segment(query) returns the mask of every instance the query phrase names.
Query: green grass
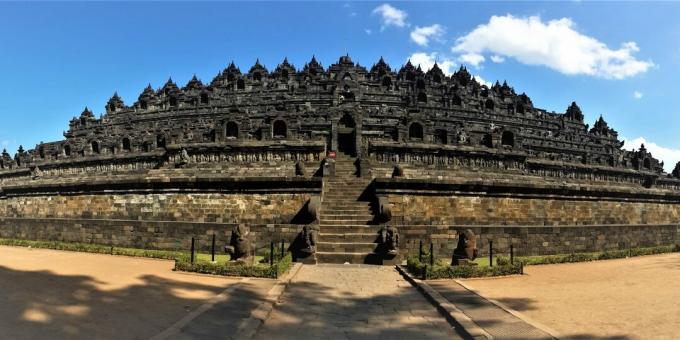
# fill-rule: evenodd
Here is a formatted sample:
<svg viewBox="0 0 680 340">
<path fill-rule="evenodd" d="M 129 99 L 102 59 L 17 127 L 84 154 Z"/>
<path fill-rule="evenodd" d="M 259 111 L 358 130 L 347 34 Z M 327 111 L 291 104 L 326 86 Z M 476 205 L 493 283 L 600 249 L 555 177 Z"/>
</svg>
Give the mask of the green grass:
<svg viewBox="0 0 680 340">
<path fill-rule="evenodd" d="M 264 257 L 256 257 L 256 265 L 248 265 L 237 263 L 219 262 L 211 263 L 209 256 L 207 259 L 201 258 L 195 258 L 192 264 L 188 255 L 180 257 L 175 260 L 175 265 L 174 270 L 179 271 L 192 272 L 225 276 L 255 277 L 272 278 L 278 278 L 290 269 L 292 265 L 292 255 L 289 253 L 281 259 L 279 256 L 274 264 L 270 266 L 268 262 L 264 261 Z"/>
<path fill-rule="evenodd" d="M 173 260 L 185 254 L 185 252 L 177 251 L 160 250 L 118 247 L 106 245 L 85 243 L 50 241 L 41 241 L 12 239 L 0 239 L 0 245 L 26 247 L 70 251 L 127 256 L 152 258 Z"/>
<path fill-rule="evenodd" d="M 229 276 L 240 276 L 274 278 L 280 277 L 284 273 L 292 266 L 292 256 L 288 254 L 282 258 L 279 252 L 275 257 L 275 262 L 274 266 L 269 266 L 269 251 L 265 252 L 264 256 L 255 256 L 255 265 L 248 265 L 228 263 L 229 256 L 225 254 L 216 254 L 215 263 L 211 263 L 211 253 L 195 253 L 194 263 L 190 263 L 190 251 L 176 251 L 141 249 L 136 248 L 114 247 L 106 245 L 70 242 L 21 240 L 17 239 L 0 239 L 0 245 L 60 250 L 104 254 L 175 260 L 175 270 Z"/>
<path fill-rule="evenodd" d="M 194 256 L 196 260 L 207 261 L 211 261 L 211 254 L 207 253 L 198 253 Z M 218 262 L 225 262 L 229 260 L 229 255 L 225 254 L 216 254 L 215 257 L 215 261 Z"/>
<path fill-rule="evenodd" d="M 527 265 L 535 265 L 550 264 L 565 263 L 582 262 L 602 260 L 624 258 L 667 253 L 676 252 L 680 252 L 680 245 L 669 245 L 667 246 L 663 246 L 636 248 L 621 250 L 615 250 L 599 252 L 591 252 L 553 255 L 533 256 L 527 256 L 517 257 L 517 259 Z"/>
</svg>

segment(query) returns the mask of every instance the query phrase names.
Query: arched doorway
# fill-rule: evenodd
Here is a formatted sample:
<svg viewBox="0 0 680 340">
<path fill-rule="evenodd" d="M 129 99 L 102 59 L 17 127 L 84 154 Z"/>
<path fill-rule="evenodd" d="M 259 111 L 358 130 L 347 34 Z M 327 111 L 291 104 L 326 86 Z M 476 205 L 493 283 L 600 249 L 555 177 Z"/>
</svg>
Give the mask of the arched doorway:
<svg viewBox="0 0 680 340">
<path fill-rule="evenodd" d="M 339 121 L 337 129 L 337 135 L 338 151 L 350 156 L 355 157 L 356 155 L 356 124 L 354 119 L 349 113 L 345 113 Z"/>
</svg>

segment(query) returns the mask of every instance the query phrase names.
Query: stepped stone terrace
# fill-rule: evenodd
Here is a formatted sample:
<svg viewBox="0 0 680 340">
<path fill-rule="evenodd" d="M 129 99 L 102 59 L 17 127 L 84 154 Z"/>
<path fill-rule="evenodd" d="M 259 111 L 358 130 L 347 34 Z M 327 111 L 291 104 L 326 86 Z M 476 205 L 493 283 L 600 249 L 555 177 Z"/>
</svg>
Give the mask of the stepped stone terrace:
<svg viewBox="0 0 680 340">
<path fill-rule="evenodd" d="M 285 59 L 271 71 L 258 61 L 244 73 L 233 62 L 206 85 L 195 77 L 181 88 L 170 79 L 159 90 L 147 85 L 134 103 L 127 104 L 115 93 L 98 116 L 88 108 L 71 120 L 63 140 L 41 143 L 29 150 L 21 148 L 13 157 L 5 151 L 0 157 L 0 237 L 52 239 L 167 249 L 186 247 L 189 237 L 207 238 L 215 232 L 224 244 L 233 225 L 246 224 L 257 244 L 283 239 L 290 243 L 305 225 L 315 225 L 319 231 L 319 260 L 360 262 L 373 254 L 377 234 L 384 224 L 399 229 L 402 253 L 415 250 L 419 241 L 434 243 L 441 256 L 451 255 L 459 228 L 472 226 L 480 237 L 480 250 L 491 239 L 502 253 L 511 243 L 522 254 L 609 249 L 680 242 L 680 163 L 670 175 L 644 147 L 634 151 L 625 150 L 617 132 L 601 117 L 590 126 L 575 101 L 561 114 L 534 107 L 530 97 L 504 82 L 488 87 L 476 81 L 464 67 L 447 77 L 437 65 L 426 71 L 410 62 L 394 70 L 382 58 L 368 69 L 344 56 L 325 69 L 314 57 L 299 70 Z"/>
</svg>

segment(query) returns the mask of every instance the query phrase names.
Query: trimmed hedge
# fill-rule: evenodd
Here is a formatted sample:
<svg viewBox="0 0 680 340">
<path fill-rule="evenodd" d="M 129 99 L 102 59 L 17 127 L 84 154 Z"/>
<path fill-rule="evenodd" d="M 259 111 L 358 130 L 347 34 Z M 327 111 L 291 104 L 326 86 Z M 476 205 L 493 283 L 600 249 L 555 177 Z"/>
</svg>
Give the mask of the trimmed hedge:
<svg viewBox="0 0 680 340">
<path fill-rule="evenodd" d="M 226 262 L 220 263 L 213 263 L 208 261 L 196 259 L 192 265 L 190 258 L 186 255 L 179 257 L 175 260 L 175 265 L 174 270 L 178 271 L 193 272 L 207 274 L 227 276 L 255 277 L 272 278 L 278 278 L 290 269 L 292 265 L 292 255 L 289 253 L 272 266 L 260 263 L 253 265 Z"/>
<path fill-rule="evenodd" d="M 491 267 L 485 266 L 451 266 L 440 261 L 436 261 L 434 266 L 420 262 L 418 256 L 416 255 L 407 257 L 407 268 L 409 272 L 419 278 L 432 279 L 461 278 L 486 277 L 519 274 L 523 274 L 523 268 L 522 263 L 518 262 L 513 265 L 503 265 Z"/>
<path fill-rule="evenodd" d="M 155 250 L 131 248 L 123 248 L 97 244 L 61 242 L 57 241 L 41 241 L 14 239 L 0 239 L 0 245 L 39 248 L 59 250 L 93 253 L 115 255 L 152 258 L 173 260 L 181 256 L 185 255 L 183 252 L 162 250 Z"/>
<path fill-rule="evenodd" d="M 632 257 L 637 256 L 651 255 L 675 252 L 680 252 L 680 245 L 672 245 L 668 246 L 661 246 L 599 252 L 562 254 L 557 255 L 529 256 L 515 257 L 515 264 L 511 264 L 508 256 L 500 256 L 496 258 L 497 265 L 492 267 L 486 266 L 449 266 L 447 262 L 441 259 L 436 260 L 434 267 L 427 265 L 426 279 L 461 278 L 486 277 L 519 274 L 523 274 L 523 266 L 528 265 L 534 265 L 568 263 L 582 262 Z M 418 256 L 414 255 L 407 258 L 407 268 L 410 273 L 422 279 L 426 264 L 419 261 Z"/>
<path fill-rule="evenodd" d="M 536 265 L 549 264 L 568 263 L 592 261 L 633 257 L 638 256 L 651 255 L 675 252 L 680 252 L 680 245 L 671 245 L 669 246 L 662 246 L 639 248 L 635 248 L 623 250 L 614 250 L 601 252 L 577 253 L 553 255 L 535 256 L 528 256 L 516 257 L 515 260 L 521 262 L 526 265 Z"/>
</svg>

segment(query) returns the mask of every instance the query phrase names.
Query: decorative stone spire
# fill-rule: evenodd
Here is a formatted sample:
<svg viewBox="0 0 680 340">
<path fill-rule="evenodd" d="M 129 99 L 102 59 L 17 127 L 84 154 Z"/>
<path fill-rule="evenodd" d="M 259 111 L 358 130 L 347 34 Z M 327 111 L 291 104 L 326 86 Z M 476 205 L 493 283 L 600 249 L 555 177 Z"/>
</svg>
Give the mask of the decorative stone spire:
<svg viewBox="0 0 680 340">
<path fill-rule="evenodd" d="M 121 110 L 125 107 L 123 100 L 120 97 L 116 91 L 107 103 L 106 107 L 106 111 L 110 113 L 111 112 L 115 112 Z M 90 117 L 94 117 L 92 114 Z"/>
<path fill-rule="evenodd" d="M 80 116 L 81 118 L 85 117 L 90 118 L 94 118 L 94 115 L 92 111 L 86 106 Z M 110 99 L 109 102 L 111 101 Z M 108 108 L 108 105 L 107 106 Z"/>
<path fill-rule="evenodd" d="M 153 88 L 150 83 L 149 83 L 145 89 L 143 91 L 142 96 L 154 96 L 155 94 L 155 92 Z"/>
<path fill-rule="evenodd" d="M 672 171 L 671 175 L 676 178 L 679 178 L 680 180 L 680 161 L 678 162 L 677 162 L 673 170 Z"/>
<path fill-rule="evenodd" d="M 410 59 L 408 59 L 406 64 L 402 66 L 398 73 L 398 78 L 404 80 L 414 80 L 417 72 L 417 70 L 412 64 Z"/>
<path fill-rule="evenodd" d="M 565 116 L 567 118 L 578 121 L 583 121 L 584 117 L 581 110 L 578 105 L 574 102 L 573 101 L 566 111 Z"/>
<path fill-rule="evenodd" d="M 297 72 L 294 66 L 290 64 L 286 56 L 281 64 L 278 65 L 272 74 L 274 78 L 281 79 L 288 79 Z"/>
<path fill-rule="evenodd" d="M 373 79 L 379 79 L 383 77 L 385 75 L 392 72 L 391 68 L 390 67 L 384 60 L 382 56 L 381 56 L 378 62 L 371 67 L 370 73 Z"/>
<path fill-rule="evenodd" d="M 312 76 L 320 75 L 320 74 L 324 73 L 324 69 L 322 65 L 317 61 L 314 55 L 313 55 L 311 60 L 305 65 L 303 69 L 303 73 L 308 74 Z"/>
<path fill-rule="evenodd" d="M 204 88 L 204 86 L 202 82 L 197 78 L 195 74 L 194 74 L 191 80 L 185 85 L 184 90 L 200 90 Z"/>
<path fill-rule="evenodd" d="M 444 78 L 445 78 L 445 74 L 444 73 L 438 65 L 436 61 L 435 62 L 433 66 L 426 74 L 427 77 L 436 83 L 441 83 Z"/>
<path fill-rule="evenodd" d="M 461 85 L 465 86 L 470 82 L 472 78 L 470 74 L 465 67 L 461 65 L 458 71 L 455 72 L 452 77 L 453 78 Z"/>
<path fill-rule="evenodd" d="M 590 131 L 591 134 L 606 136 L 614 136 L 618 133 L 612 129 L 608 127 L 608 125 L 601 115 L 600 115 L 599 119 L 596 121 L 593 127 Z M 641 148 L 644 148 L 644 145 L 642 145 Z"/>
<path fill-rule="evenodd" d="M 259 58 L 257 58 L 255 63 L 249 70 L 248 74 L 252 76 L 255 72 L 260 72 L 261 74 L 261 76 L 267 75 L 268 74 L 268 70 L 260 63 Z"/>
</svg>

